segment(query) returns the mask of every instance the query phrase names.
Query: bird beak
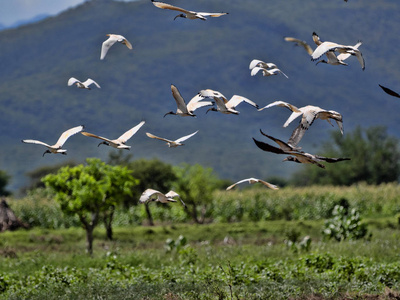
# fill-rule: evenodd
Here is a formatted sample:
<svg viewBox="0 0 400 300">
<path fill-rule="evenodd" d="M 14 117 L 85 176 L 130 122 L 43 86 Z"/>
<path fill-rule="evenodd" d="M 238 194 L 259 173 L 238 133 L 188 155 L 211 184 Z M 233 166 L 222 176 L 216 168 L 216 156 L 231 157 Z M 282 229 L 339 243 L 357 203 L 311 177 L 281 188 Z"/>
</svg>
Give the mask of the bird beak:
<svg viewBox="0 0 400 300">
<path fill-rule="evenodd" d="M 164 116 L 164 117 L 169 114 L 173 114 L 172 110 L 171 112 L 167 112 Z"/>
<path fill-rule="evenodd" d="M 104 142 L 100 142 L 98 145 L 98 147 L 102 144 L 104 144 Z"/>
</svg>

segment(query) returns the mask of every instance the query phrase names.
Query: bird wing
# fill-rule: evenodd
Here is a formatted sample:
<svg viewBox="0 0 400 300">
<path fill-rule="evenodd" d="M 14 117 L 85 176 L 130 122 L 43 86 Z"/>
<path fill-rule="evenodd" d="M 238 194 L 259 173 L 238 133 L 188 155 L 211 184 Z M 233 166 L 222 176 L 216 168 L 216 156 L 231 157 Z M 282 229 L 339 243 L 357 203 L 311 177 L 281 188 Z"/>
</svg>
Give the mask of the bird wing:
<svg viewBox="0 0 400 300">
<path fill-rule="evenodd" d="M 116 140 L 118 140 L 122 143 L 126 143 L 126 141 L 130 139 L 145 123 L 145 121 L 141 121 L 140 123 L 129 130 L 127 131 L 123 134 Z"/>
<path fill-rule="evenodd" d="M 108 39 L 102 43 L 101 54 L 100 58 L 102 61 L 105 57 L 110 47 L 118 40 L 116 36 L 112 34 L 110 34 Z"/>
<path fill-rule="evenodd" d="M 242 102 L 245 102 L 257 108 L 258 110 L 259 106 L 256 103 L 249 99 L 242 96 L 237 95 L 233 95 L 231 99 L 226 103 L 226 107 L 234 109 L 236 106 Z"/>
<path fill-rule="evenodd" d="M 258 183 L 259 182 L 271 189 L 276 190 L 280 189 L 279 188 L 279 187 L 275 185 L 270 183 L 263 180 L 258 179 Z"/>
<path fill-rule="evenodd" d="M 363 70 L 365 69 L 365 61 L 362 55 L 361 51 L 357 50 L 356 52 L 355 50 L 355 54 Z"/>
<path fill-rule="evenodd" d="M 263 61 L 256 59 L 254 59 L 250 62 L 249 69 L 253 69 L 254 68 L 259 64 L 263 63 Z"/>
<path fill-rule="evenodd" d="M 311 55 L 311 59 L 313 60 L 317 60 L 318 59 L 328 51 L 333 51 L 337 49 L 343 49 L 341 50 L 349 49 L 349 47 L 337 44 L 338 43 L 328 42 L 323 42 L 317 47 Z"/>
<path fill-rule="evenodd" d="M 220 12 L 222 13 L 216 13 L 200 12 L 195 13 L 204 17 L 208 16 L 211 17 L 220 17 L 220 16 L 228 14 L 229 13 Z"/>
<path fill-rule="evenodd" d="M 62 133 L 57 142 L 53 147 L 59 147 L 61 148 L 68 138 L 73 135 L 77 133 L 82 131 L 84 127 L 83 125 L 79 125 L 81 126 L 74 127 Z"/>
<path fill-rule="evenodd" d="M 383 90 L 384 91 L 388 94 L 392 96 L 400 98 L 400 94 L 399 94 L 396 92 L 390 89 L 379 84 L 379 85 Z"/>
<path fill-rule="evenodd" d="M 71 77 L 68 81 L 68 86 L 70 86 L 77 82 L 82 82 L 77 79 L 73 77 Z"/>
<path fill-rule="evenodd" d="M 175 6 L 165 3 L 157 1 L 154 1 L 152 0 L 153 5 L 157 7 L 162 9 L 166 9 L 178 11 L 185 13 L 195 13 L 190 11 L 189 11 L 185 9 Z"/>
<path fill-rule="evenodd" d="M 168 143 L 174 143 L 174 141 L 166 139 L 167 138 L 162 138 L 154 135 L 150 133 L 146 132 L 146 135 L 151 138 L 160 140 L 164 141 Z"/>
<path fill-rule="evenodd" d="M 228 101 L 227 100 L 225 96 L 221 93 L 219 91 L 215 91 L 210 89 L 204 89 L 206 90 L 201 90 L 198 94 L 203 97 L 209 98 L 213 98 L 216 97 L 224 99 L 224 103 Z"/>
<path fill-rule="evenodd" d="M 292 121 L 304 113 L 301 110 L 300 112 L 294 111 L 296 112 L 292 112 L 292 113 L 284 124 L 283 127 L 287 127 Z"/>
<path fill-rule="evenodd" d="M 291 37 L 284 37 L 285 41 L 289 42 L 293 42 L 297 44 L 296 45 L 302 46 L 307 52 L 310 56 L 311 55 L 313 51 L 311 47 L 304 41 Z"/>
<path fill-rule="evenodd" d="M 259 111 L 264 110 L 262 109 L 269 108 L 274 106 L 278 106 L 285 107 L 292 111 L 292 112 L 296 112 L 301 113 L 301 111 L 295 106 L 289 103 L 283 101 L 277 100 L 279 101 L 275 101 L 267 105 L 262 108 L 259 109 Z"/>
<path fill-rule="evenodd" d="M 276 75 L 276 73 L 280 73 L 286 77 L 287 79 L 288 77 L 288 76 L 278 68 L 274 68 L 269 70 L 264 70 L 266 71 L 270 74 L 272 75 Z"/>
<path fill-rule="evenodd" d="M 171 198 L 178 197 L 184 207 L 186 207 L 186 205 L 182 199 L 179 194 L 172 190 L 171 190 L 166 194 L 165 195 L 166 197 Z M 175 200 L 167 199 L 172 202 L 176 202 Z"/>
<path fill-rule="evenodd" d="M 271 145 L 257 140 L 253 138 L 254 141 L 257 146 L 264 151 L 270 152 L 278 154 L 286 154 L 288 153 L 279 148 L 275 147 Z"/>
<path fill-rule="evenodd" d="M 319 163 L 318 162 L 314 155 L 307 153 L 292 153 L 292 155 L 296 156 L 301 163 L 309 163 L 314 164 L 320 167 L 321 168 L 325 168 L 325 166 Z"/>
<path fill-rule="evenodd" d="M 142 194 L 140 197 L 139 201 L 140 203 L 144 203 L 148 202 L 151 197 L 156 194 L 158 196 L 163 194 L 158 191 L 153 189 L 146 189 Z"/>
<path fill-rule="evenodd" d="M 81 134 L 86 135 L 84 136 L 92 137 L 103 140 L 110 143 L 114 143 L 113 141 L 107 138 L 96 135 L 88 132 L 83 132 L 82 130 Z"/>
<path fill-rule="evenodd" d="M 124 44 L 128 47 L 126 48 L 133 49 L 132 44 L 125 38 L 123 38 L 123 40 L 124 41 L 120 42 Z"/>
<path fill-rule="evenodd" d="M 251 76 L 255 76 L 259 71 L 264 71 L 262 72 L 267 71 L 263 68 L 259 67 L 253 67 L 251 71 Z"/>
<path fill-rule="evenodd" d="M 36 144 L 42 145 L 47 147 L 51 148 L 53 147 L 43 142 L 36 140 L 28 139 L 24 139 L 26 140 L 22 140 L 23 143 Z"/>
<path fill-rule="evenodd" d="M 351 53 L 342 53 L 338 55 L 337 58 L 342 61 L 346 60 L 347 58 L 351 56 Z M 361 47 L 362 43 L 360 40 L 356 45 L 353 46 L 353 48 L 358 49 L 359 47 L 360 45 Z"/>
<path fill-rule="evenodd" d="M 197 134 L 198 130 L 197 131 L 188 135 L 182 137 L 174 141 L 175 143 L 179 143 L 184 141 L 188 139 L 194 135 Z"/>
<path fill-rule="evenodd" d="M 292 146 L 279 139 L 266 134 L 260 129 L 261 134 L 272 140 L 279 145 L 280 149 L 281 149 L 285 152 L 295 151 L 299 150 L 292 147 Z"/>
<path fill-rule="evenodd" d="M 325 161 L 329 163 L 335 163 L 341 161 L 348 160 L 352 160 L 349 158 L 330 158 L 317 155 L 314 155 L 317 160 Z"/>
<path fill-rule="evenodd" d="M 199 94 L 198 94 L 195 96 L 188 102 L 187 107 L 186 105 L 188 111 L 192 112 L 201 107 L 207 106 L 211 106 L 214 104 L 210 101 L 201 101 L 206 97 L 204 97 Z"/>
<path fill-rule="evenodd" d="M 188 111 L 185 101 L 181 95 L 178 89 L 175 85 L 171 84 L 171 88 L 172 94 L 176 102 L 178 110 L 182 111 L 183 113 L 187 113 Z"/>
<path fill-rule="evenodd" d="M 302 126 L 302 124 L 299 124 L 294 130 L 288 141 L 288 144 L 293 147 L 296 147 L 304 135 L 307 129 Z M 299 149 L 298 147 L 297 149 Z"/>
<path fill-rule="evenodd" d="M 235 187 L 235 186 L 244 182 L 249 182 L 250 184 L 250 178 L 246 178 L 248 179 L 243 179 L 227 187 L 226 190 L 229 190 Z"/>
<path fill-rule="evenodd" d="M 81 83 L 87 87 L 92 84 L 94 84 L 99 88 L 101 88 L 99 84 L 93 80 L 89 78 L 84 82 Z"/>
</svg>

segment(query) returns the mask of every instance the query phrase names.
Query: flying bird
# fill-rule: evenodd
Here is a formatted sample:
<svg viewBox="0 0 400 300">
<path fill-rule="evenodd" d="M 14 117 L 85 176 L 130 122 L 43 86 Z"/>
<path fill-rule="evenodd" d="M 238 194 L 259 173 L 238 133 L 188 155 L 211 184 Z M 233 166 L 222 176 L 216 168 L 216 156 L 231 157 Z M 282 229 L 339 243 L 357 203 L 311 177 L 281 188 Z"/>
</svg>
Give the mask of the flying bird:
<svg viewBox="0 0 400 300">
<path fill-rule="evenodd" d="M 396 92 L 390 89 L 379 84 L 379 85 L 382 89 L 384 91 L 388 94 L 392 96 L 400 98 L 400 95 Z"/>
<path fill-rule="evenodd" d="M 248 178 L 239 181 L 227 187 L 226 190 L 229 190 L 235 187 L 235 186 L 244 182 L 248 182 L 250 184 L 261 183 L 267 187 L 274 190 L 278 190 L 280 188 L 277 186 L 262 180 L 254 178 Z"/>
<path fill-rule="evenodd" d="M 328 60 L 324 60 L 324 59 L 318 61 L 316 64 L 323 63 L 334 65 L 346 65 L 347 67 L 348 63 L 343 62 L 352 55 L 355 55 L 348 52 L 339 54 L 337 57 L 334 51 L 327 51 L 325 54 Z M 316 45 L 319 46 L 324 42 L 321 42 L 319 37 L 314 31 L 313 33 L 313 39 Z M 362 45 L 362 42 L 358 42 L 357 44 L 353 46 L 356 50 L 357 49 Z"/>
<path fill-rule="evenodd" d="M 209 89 L 205 89 L 207 90 L 201 90 L 198 94 L 203 97 L 207 98 L 211 98 L 215 101 L 217 108 L 213 107 L 208 109 L 207 112 L 211 110 L 212 111 L 218 111 L 225 114 L 234 114 L 238 115 L 239 111 L 235 110 L 236 106 L 243 102 L 245 102 L 258 109 L 259 107 L 256 103 L 242 96 L 237 95 L 233 95 L 229 101 L 227 99 L 222 93 Z"/>
<path fill-rule="evenodd" d="M 91 90 L 90 85 L 93 84 L 98 88 L 101 88 L 99 84 L 93 80 L 89 78 L 86 81 L 82 82 L 77 79 L 73 77 L 71 77 L 68 81 L 68 86 L 72 86 L 75 83 L 78 88 Z"/>
<path fill-rule="evenodd" d="M 309 55 L 311 55 L 313 52 L 313 50 L 310 45 L 309 46 L 306 42 L 296 38 L 290 37 L 285 37 L 284 40 L 288 42 L 294 42 L 296 46 L 300 46 L 304 48 Z"/>
<path fill-rule="evenodd" d="M 166 142 L 168 146 L 169 147 L 173 147 L 173 148 L 184 145 L 182 142 L 188 139 L 197 133 L 199 131 L 197 131 L 193 133 L 182 137 L 174 141 L 166 139 L 166 138 L 159 137 L 147 132 L 146 135 L 151 138 L 161 140 Z"/>
<path fill-rule="evenodd" d="M 301 151 L 291 150 L 286 149 L 294 148 L 290 145 L 282 141 L 275 138 L 271 138 L 281 147 L 279 148 L 275 147 L 267 143 L 262 142 L 257 140 L 253 138 L 254 141 L 257 146 L 264 151 L 270 152 L 278 154 L 288 154 L 289 156 L 282 161 L 292 161 L 297 163 L 314 164 L 321 168 L 325 168 L 325 166 L 318 162 L 323 161 L 330 163 L 334 163 L 346 160 L 350 160 L 350 158 L 329 158 L 317 155 L 315 155 Z M 271 137 L 263 133 L 266 136 L 270 138 Z M 286 146 L 282 147 L 283 144 L 286 144 Z"/>
<path fill-rule="evenodd" d="M 126 143 L 145 123 L 145 121 L 141 121 L 140 123 L 124 133 L 119 138 L 112 140 L 91 133 L 85 132 L 81 132 L 84 136 L 92 137 L 103 140 L 103 142 L 99 143 L 98 147 L 102 144 L 113 147 L 114 148 L 121 149 L 125 149 L 129 150 L 132 146 L 127 146 Z"/>
<path fill-rule="evenodd" d="M 292 113 L 287 120 L 283 126 L 283 127 L 287 127 L 293 120 L 302 115 L 302 118 L 299 125 L 293 132 L 289 142 L 292 146 L 296 146 L 300 141 L 304 135 L 306 130 L 311 126 L 316 119 L 327 120 L 329 124 L 333 126 L 330 120 L 331 119 L 335 120 L 342 134 L 344 133 L 343 128 L 343 119 L 341 114 L 335 111 L 331 110 L 326 110 L 316 106 L 309 105 L 299 108 L 298 108 L 291 104 L 283 101 L 276 101 L 269 104 L 261 109 L 260 110 L 274 106 L 280 106 L 285 107 L 292 111 Z"/>
<path fill-rule="evenodd" d="M 162 203 L 177 202 L 177 201 L 173 198 L 178 197 L 184 207 L 186 207 L 186 205 L 181 198 L 178 193 L 175 192 L 171 190 L 166 194 L 164 194 L 156 190 L 152 189 L 146 189 L 142 194 L 140 197 L 139 202 L 142 203 L 146 203 L 152 201 L 157 201 Z"/>
<path fill-rule="evenodd" d="M 82 131 L 84 127 L 83 125 L 79 125 L 81 126 L 74 127 L 62 133 L 55 145 L 49 145 L 46 143 L 37 140 L 27 139 L 21 141 L 24 143 L 35 144 L 42 145 L 48 148 L 43 154 L 42 156 L 43 156 L 47 153 L 55 153 L 53 154 L 60 153 L 66 155 L 67 150 L 66 149 L 62 149 L 62 147 L 69 137 L 77 133 Z"/>
<path fill-rule="evenodd" d="M 346 45 L 342 45 L 332 42 L 324 41 L 326 42 L 321 42 L 311 55 L 311 59 L 313 60 L 317 60 L 323 55 L 330 51 L 331 52 L 337 52 L 341 54 L 346 54 L 356 56 L 363 70 L 365 69 L 365 62 L 361 52 L 357 49 L 361 44 L 361 42 L 360 42 L 354 46 Z M 313 36 L 314 38 L 314 36 L 318 37 L 318 36 L 314 31 Z M 340 60 L 343 60 L 347 58 L 347 57 L 343 59 Z"/>
<path fill-rule="evenodd" d="M 124 36 L 115 34 L 108 34 L 106 35 L 110 37 L 105 41 L 102 44 L 100 59 L 103 60 L 105 57 L 111 46 L 115 44 L 117 42 L 124 44 L 130 49 L 132 49 L 132 45 L 131 44 Z"/>
<path fill-rule="evenodd" d="M 264 77 L 265 76 L 269 76 L 274 75 L 281 74 L 288 78 L 288 76 L 284 73 L 278 68 L 277 68 L 276 64 L 272 63 L 267 63 L 257 59 L 253 59 L 250 63 L 249 68 L 251 71 L 251 76 L 255 76 L 259 71 L 262 71 Z"/>
<path fill-rule="evenodd" d="M 171 84 L 171 88 L 172 94 L 176 102 L 177 106 L 177 111 L 175 112 L 171 111 L 165 114 L 164 117 L 169 114 L 177 115 L 182 116 L 190 116 L 194 117 L 196 116 L 193 112 L 197 109 L 201 107 L 207 106 L 211 106 L 214 104 L 210 101 L 200 101 L 206 98 L 199 95 L 198 94 L 191 99 L 187 105 L 186 104 L 178 89 L 175 85 Z"/>
<path fill-rule="evenodd" d="M 220 16 L 228 14 L 228 13 L 221 12 L 223 13 L 215 13 L 199 12 L 191 11 L 178 7 L 162 2 L 152 0 L 153 5 L 159 8 L 173 10 L 178 11 L 183 13 L 176 16 L 175 16 L 174 20 L 179 17 L 190 19 L 192 20 L 196 19 L 200 19 L 204 21 L 209 17 L 220 17 Z"/>
</svg>

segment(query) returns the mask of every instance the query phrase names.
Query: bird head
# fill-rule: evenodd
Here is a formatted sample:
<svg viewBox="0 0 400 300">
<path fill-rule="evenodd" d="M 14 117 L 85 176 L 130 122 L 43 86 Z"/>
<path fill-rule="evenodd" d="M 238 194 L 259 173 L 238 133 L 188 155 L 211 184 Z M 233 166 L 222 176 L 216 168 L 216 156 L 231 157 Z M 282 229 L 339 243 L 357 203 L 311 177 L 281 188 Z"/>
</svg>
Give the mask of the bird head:
<svg viewBox="0 0 400 300">
<path fill-rule="evenodd" d="M 50 150 L 46 150 L 43 154 L 42 156 L 43 158 L 45 154 L 50 153 L 52 152 Z"/>
<path fill-rule="evenodd" d="M 325 64 L 329 63 L 325 60 L 321 60 L 317 62 L 316 65 L 318 65 L 320 63 L 327 63 Z"/>
<path fill-rule="evenodd" d="M 98 147 L 102 144 L 109 146 L 109 143 L 105 141 L 101 142 L 98 144 Z"/>
<path fill-rule="evenodd" d="M 164 115 L 165 118 L 165 116 L 170 114 L 174 115 L 175 113 L 172 111 L 168 112 Z"/>
<path fill-rule="evenodd" d="M 208 113 L 210 111 L 216 111 L 218 110 L 214 107 L 210 108 L 205 112 Z"/>
<path fill-rule="evenodd" d="M 176 16 L 175 15 L 174 20 L 178 18 L 179 17 L 186 18 L 186 15 L 184 14 L 180 14 Z"/>
</svg>

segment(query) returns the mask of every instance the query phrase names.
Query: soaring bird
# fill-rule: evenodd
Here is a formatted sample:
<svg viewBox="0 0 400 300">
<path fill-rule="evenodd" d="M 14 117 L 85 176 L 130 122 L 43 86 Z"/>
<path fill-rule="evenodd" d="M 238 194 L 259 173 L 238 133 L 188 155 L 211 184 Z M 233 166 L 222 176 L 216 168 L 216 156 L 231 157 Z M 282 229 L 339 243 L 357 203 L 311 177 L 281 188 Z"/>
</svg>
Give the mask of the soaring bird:
<svg viewBox="0 0 400 300">
<path fill-rule="evenodd" d="M 300 46 L 304 48 L 309 55 L 311 55 L 313 52 L 313 50 L 310 45 L 309 45 L 304 41 L 296 38 L 290 37 L 285 37 L 284 40 L 288 42 L 294 42 L 296 46 Z"/>
<path fill-rule="evenodd" d="M 152 189 L 146 189 L 142 194 L 140 197 L 139 202 L 142 203 L 146 203 L 152 201 L 157 201 L 163 203 L 174 202 L 178 202 L 172 198 L 178 197 L 181 201 L 182 205 L 186 207 L 186 205 L 181 198 L 178 193 L 175 192 L 171 190 L 166 194 L 164 194 L 156 190 Z"/>
<path fill-rule="evenodd" d="M 196 116 L 193 112 L 197 109 L 201 107 L 207 106 L 211 106 L 214 104 L 210 101 L 200 101 L 206 98 L 199 95 L 194 96 L 189 102 L 186 106 L 186 104 L 178 89 L 175 85 L 171 84 L 171 88 L 172 94 L 176 102 L 177 106 L 177 111 L 175 112 L 171 111 L 165 114 L 164 117 L 169 114 L 177 115 L 182 116 L 190 116 L 194 117 Z"/>
<path fill-rule="evenodd" d="M 267 143 L 262 142 L 257 140 L 253 138 L 254 141 L 257 146 L 264 151 L 270 152 L 278 154 L 288 154 L 289 156 L 282 161 L 292 161 L 297 163 L 301 163 L 314 164 L 321 168 L 325 168 L 325 166 L 318 162 L 323 161 L 330 163 L 334 163 L 345 160 L 350 160 L 350 158 L 329 158 L 299 151 L 293 150 L 287 150 L 290 149 L 295 149 L 288 144 L 278 139 L 269 136 L 263 133 L 266 136 L 272 139 L 277 142 L 280 148 L 275 147 Z M 287 145 L 283 147 L 280 145 L 286 145 Z"/>
<path fill-rule="evenodd" d="M 400 95 L 396 92 L 390 89 L 379 84 L 379 85 L 383 90 L 384 91 L 388 94 L 392 96 L 400 98 Z"/>
<path fill-rule="evenodd" d="M 355 55 L 350 52 L 341 53 L 337 57 L 334 51 L 327 51 L 325 54 L 328 60 L 321 60 L 316 63 L 316 64 L 323 63 L 334 65 L 347 65 L 345 66 L 349 65 L 343 61 L 353 55 Z M 316 45 L 319 46 L 323 43 L 315 32 L 313 32 L 313 39 Z M 358 42 L 357 44 L 353 46 L 356 50 L 357 49 L 362 45 L 362 42 Z"/>
<path fill-rule="evenodd" d="M 99 84 L 93 80 L 89 78 L 86 81 L 82 82 L 77 79 L 73 77 L 71 77 L 68 81 L 68 86 L 72 86 L 75 83 L 78 88 L 91 90 L 91 88 L 89 87 L 91 84 L 95 84 L 97 88 L 101 88 Z"/>
<path fill-rule="evenodd" d="M 132 49 L 132 45 L 131 44 L 124 36 L 115 34 L 108 34 L 106 35 L 110 37 L 105 41 L 102 44 L 100 59 L 103 60 L 111 46 L 115 44 L 117 42 L 124 44 L 130 49 Z"/>
<path fill-rule="evenodd" d="M 248 182 L 250 184 L 261 183 L 267 187 L 274 190 L 278 190 L 280 188 L 277 186 L 262 180 L 254 178 L 248 178 L 239 181 L 227 187 L 226 190 L 229 190 L 233 188 L 237 185 L 244 182 Z"/>
<path fill-rule="evenodd" d="M 335 111 L 331 110 L 326 110 L 316 106 L 309 105 L 299 108 L 298 108 L 291 104 L 281 101 L 276 101 L 270 104 L 269 104 L 261 109 L 260 110 L 274 106 L 280 106 L 285 107 L 292 111 L 292 113 L 287 120 L 283 126 L 283 127 L 287 127 L 293 120 L 302 115 L 302 118 L 299 125 L 293 132 L 289 142 L 292 146 L 296 146 L 304 135 L 306 130 L 311 126 L 316 119 L 326 120 L 333 126 L 330 120 L 331 119 L 335 120 L 342 134 L 343 134 L 343 119 L 341 114 Z"/>
<path fill-rule="evenodd" d="M 201 12 L 189 11 L 185 9 L 178 7 L 165 3 L 158 1 L 156 1 L 152 0 L 153 5 L 159 8 L 173 10 L 178 11 L 183 13 L 176 16 L 175 16 L 174 20 L 179 17 L 185 18 L 193 20 L 194 19 L 200 19 L 204 21 L 208 18 L 205 17 L 220 17 L 220 16 L 228 14 L 228 13 L 221 12 L 223 13 L 213 13 Z"/>
<path fill-rule="evenodd" d="M 43 154 L 42 156 L 43 156 L 47 153 L 55 153 L 53 154 L 60 153 L 66 155 L 67 150 L 66 149 L 62 149 L 63 144 L 66 142 L 69 137 L 77 133 L 82 131 L 84 127 L 83 125 L 79 125 L 81 126 L 74 127 L 62 133 L 55 145 L 49 145 L 43 142 L 37 140 L 27 139 L 21 141 L 24 143 L 37 144 L 42 145 L 48 148 Z"/>
<path fill-rule="evenodd" d="M 253 59 L 250 63 L 249 68 L 251 71 L 251 76 L 255 76 L 259 71 L 262 71 L 263 75 L 263 76 L 267 76 L 276 75 L 280 73 L 281 74 L 288 78 L 288 76 L 284 73 L 278 68 L 277 68 L 276 64 L 272 63 L 267 63 L 263 61 L 257 59 Z"/>
<path fill-rule="evenodd" d="M 221 113 L 228 114 L 234 114 L 238 115 L 239 111 L 235 110 L 236 106 L 243 102 L 245 102 L 253 106 L 258 109 L 259 107 L 256 103 L 242 96 L 237 95 L 233 95 L 229 101 L 227 99 L 222 93 L 209 89 L 205 89 L 207 90 L 201 90 L 198 94 L 203 97 L 208 98 L 213 98 L 217 106 L 217 108 L 213 107 L 208 109 L 207 112 L 211 110 L 212 111 L 220 111 Z"/>
<path fill-rule="evenodd" d="M 197 133 L 199 131 L 197 131 L 193 133 L 182 137 L 174 141 L 166 139 L 166 138 L 159 137 L 147 132 L 146 135 L 151 138 L 156 139 L 158 139 L 166 142 L 168 146 L 169 147 L 173 147 L 173 148 L 184 145 L 182 142 L 188 139 Z"/>
<path fill-rule="evenodd" d="M 119 138 L 112 140 L 91 133 L 85 132 L 81 132 L 84 136 L 92 137 L 103 140 L 103 142 L 99 143 L 99 145 L 104 144 L 111 147 L 119 149 L 126 149 L 128 150 L 132 147 L 130 146 L 125 145 L 128 140 L 145 124 L 145 121 L 141 121 L 140 123 L 124 133 Z"/>
<path fill-rule="evenodd" d="M 325 41 L 318 45 L 318 46 L 311 55 L 311 59 L 313 60 L 317 60 L 323 55 L 330 51 L 335 52 L 352 55 L 356 56 L 363 70 L 365 69 L 365 62 L 361 52 L 357 48 L 361 45 L 361 41 L 357 44 L 356 45 L 357 47 L 353 46 L 347 45 L 342 45 L 332 42 Z M 314 31 L 313 36 L 318 36 Z"/>
</svg>

